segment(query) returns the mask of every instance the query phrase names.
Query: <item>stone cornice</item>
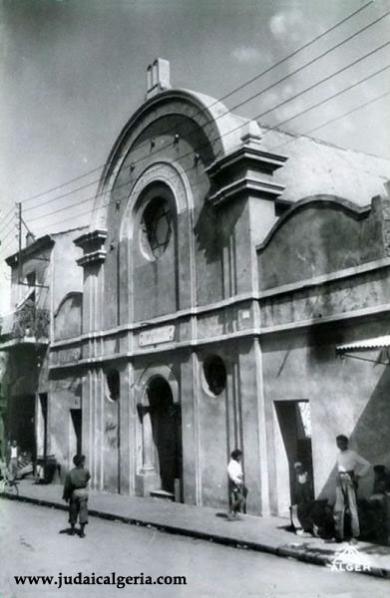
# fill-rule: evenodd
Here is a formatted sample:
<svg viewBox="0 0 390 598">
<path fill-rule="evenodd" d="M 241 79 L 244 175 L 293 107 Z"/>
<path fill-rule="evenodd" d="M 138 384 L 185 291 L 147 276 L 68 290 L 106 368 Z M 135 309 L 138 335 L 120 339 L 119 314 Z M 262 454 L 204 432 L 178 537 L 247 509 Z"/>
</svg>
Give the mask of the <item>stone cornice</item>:
<svg viewBox="0 0 390 598">
<path fill-rule="evenodd" d="M 258 170 L 259 169 L 263 172 L 272 173 L 277 169 L 283 166 L 288 158 L 285 156 L 274 154 L 259 147 L 255 143 L 250 143 L 239 148 L 235 151 L 213 162 L 206 170 L 211 178 L 215 178 L 229 168 L 243 161 L 243 160 L 253 162 Z"/>
<path fill-rule="evenodd" d="M 146 355 L 170 352 L 181 350 L 192 350 L 197 347 L 201 347 L 206 345 L 224 342 L 231 342 L 240 339 L 259 339 L 260 343 L 271 335 L 283 333 L 291 333 L 311 329 L 315 326 L 331 325 L 336 323 L 356 321 L 362 318 L 382 316 L 388 316 L 390 313 L 390 304 L 382 304 L 371 308 L 367 308 L 336 314 L 322 318 L 314 318 L 264 327 L 257 327 L 246 329 L 231 333 L 210 337 L 190 339 L 185 341 L 171 343 L 167 343 L 158 347 L 154 347 L 145 349 L 138 349 L 124 353 L 100 355 L 65 363 L 49 365 L 49 371 L 62 370 L 71 368 L 90 367 L 118 360 L 127 360 Z"/>
<path fill-rule="evenodd" d="M 211 203 L 216 206 L 243 195 L 243 194 L 274 200 L 284 192 L 284 186 L 265 180 L 254 178 L 247 176 L 222 187 L 208 198 Z"/>
<path fill-rule="evenodd" d="M 228 201 L 245 196 L 253 196 L 275 201 L 284 191 L 284 187 L 273 180 L 273 172 L 283 166 L 286 161 L 287 157 L 271 153 L 261 147 L 259 138 L 249 133 L 242 138 L 243 144 L 230 153 L 213 162 L 206 170 L 213 184 L 209 200 L 213 205 L 220 205 Z"/>
<path fill-rule="evenodd" d="M 92 245 L 96 247 L 100 247 L 105 241 L 107 237 L 107 230 L 103 229 L 96 229 L 85 233 L 79 237 L 74 240 L 75 245 L 79 247 L 84 248 Z"/>
<path fill-rule="evenodd" d="M 107 253 L 105 250 L 97 250 L 86 254 L 76 260 L 77 264 L 82 267 L 88 266 L 94 264 L 102 263 L 105 261 Z"/>
<path fill-rule="evenodd" d="M 77 260 L 77 264 L 82 267 L 103 263 L 106 257 L 106 251 L 103 247 L 107 237 L 107 231 L 104 229 L 95 229 L 84 234 L 74 240 L 75 245 L 82 248 L 84 251 L 84 255 Z"/>
</svg>

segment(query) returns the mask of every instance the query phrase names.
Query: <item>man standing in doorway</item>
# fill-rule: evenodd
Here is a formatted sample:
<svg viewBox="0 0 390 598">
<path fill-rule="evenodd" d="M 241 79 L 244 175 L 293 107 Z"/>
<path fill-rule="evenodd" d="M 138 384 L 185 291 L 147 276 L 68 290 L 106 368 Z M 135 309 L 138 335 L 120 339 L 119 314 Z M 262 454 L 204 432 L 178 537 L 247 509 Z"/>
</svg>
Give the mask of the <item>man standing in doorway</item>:
<svg viewBox="0 0 390 598">
<path fill-rule="evenodd" d="M 352 543 L 356 543 L 360 534 L 360 530 L 357 506 L 357 499 L 356 492 L 358 484 L 358 478 L 364 476 L 368 473 L 371 464 L 365 459 L 349 448 L 349 439 L 344 435 L 340 435 L 336 437 L 337 445 L 340 451 L 337 457 L 337 472 L 336 499 L 334 511 L 336 534 L 336 540 L 342 542 L 345 538 L 345 516 L 348 515 L 350 520 Z"/>
</svg>

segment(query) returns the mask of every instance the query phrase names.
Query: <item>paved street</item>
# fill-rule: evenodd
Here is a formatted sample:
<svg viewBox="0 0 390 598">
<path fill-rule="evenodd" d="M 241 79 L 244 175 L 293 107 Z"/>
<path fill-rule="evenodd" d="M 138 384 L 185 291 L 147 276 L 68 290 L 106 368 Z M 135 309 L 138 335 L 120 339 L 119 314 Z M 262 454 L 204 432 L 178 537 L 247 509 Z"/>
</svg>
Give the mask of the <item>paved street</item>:
<svg viewBox="0 0 390 598">
<path fill-rule="evenodd" d="M 64 586 L 60 589 L 43 585 L 16 586 L 13 575 L 54 575 L 56 580 L 59 572 L 65 575 L 75 575 L 80 571 L 85 575 L 109 575 L 114 570 L 117 575 L 132 576 L 143 574 L 147 576 L 187 576 L 187 586 L 130 585 L 123 589 L 125 595 L 143 596 L 214 597 L 218 596 L 316 598 L 335 596 L 339 598 L 361 598 L 371 595 L 380 598 L 388 596 L 389 582 L 353 573 L 332 572 L 328 569 L 283 558 L 223 546 L 159 532 L 155 530 L 92 518 L 85 539 L 61 533 L 67 526 L 65 514 L 53 509 L 9 501 L 0 500 L 0 551 L 1 557 L 0 594 L 2 598 L 47 597 L 59 596 L 73 598 L 81 597 L 108 598 L 121 595 L 121 591 L 113 586 L 85 585 Z"/>
</svg>

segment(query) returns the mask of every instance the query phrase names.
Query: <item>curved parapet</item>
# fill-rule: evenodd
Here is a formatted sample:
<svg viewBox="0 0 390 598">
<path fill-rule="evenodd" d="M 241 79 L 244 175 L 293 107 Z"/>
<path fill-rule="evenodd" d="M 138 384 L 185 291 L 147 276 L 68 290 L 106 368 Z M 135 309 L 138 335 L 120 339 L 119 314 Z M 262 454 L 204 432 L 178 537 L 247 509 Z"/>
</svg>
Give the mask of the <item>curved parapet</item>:
<svg viewBox="0 0 390 598">
<path fill-rule="evenodd" d="M 383 225 L 381 201 L 375 198 L 370 206 L 360 207 L 343 198 L 329 195 L 317 195 L 302 199 L 292 206 L 275 224 L 265 239 L 257 248 L 260 285 L 261 289 L 267 289 L 352 267 L 383 257 L 384 253 L 383 242 Z"/>
</svg>

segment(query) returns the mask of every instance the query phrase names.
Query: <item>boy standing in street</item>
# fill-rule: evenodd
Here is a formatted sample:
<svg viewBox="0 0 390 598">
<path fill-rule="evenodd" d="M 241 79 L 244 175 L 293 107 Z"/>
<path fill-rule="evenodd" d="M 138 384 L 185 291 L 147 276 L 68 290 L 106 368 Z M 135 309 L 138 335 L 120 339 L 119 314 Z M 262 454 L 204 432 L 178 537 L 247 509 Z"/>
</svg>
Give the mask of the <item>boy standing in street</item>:
<svg viewBox="0 0 390 598">
<path fill-rule="evenodd" d="M 243 472 L 241 463 L 242 457 L 242 450 L 236 449 L 232 451 L 230 460 L 227 467 L 229 486 L 229 509 L 228 520 L 233 521 L 238 519 L 238 513 L 245 510 L 245 502 L 247 491 L 243 483 Z"/>
</svg>

